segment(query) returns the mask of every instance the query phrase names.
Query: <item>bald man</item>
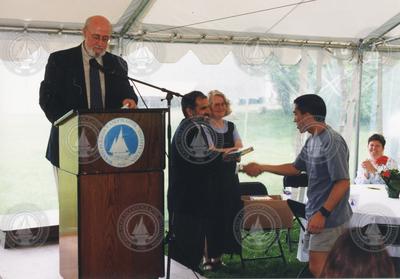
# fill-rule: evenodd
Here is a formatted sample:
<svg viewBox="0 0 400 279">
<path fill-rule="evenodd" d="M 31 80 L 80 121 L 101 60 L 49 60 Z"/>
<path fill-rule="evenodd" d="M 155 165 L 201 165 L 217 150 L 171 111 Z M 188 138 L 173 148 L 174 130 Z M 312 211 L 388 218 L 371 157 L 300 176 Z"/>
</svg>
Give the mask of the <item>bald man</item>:
<svg viewBox="0 0 400 279">
<path fill-rule="evenodd" d="M 78 46 L 73 48 L 55 52 L 50 55 L 47 63 L 44 80 L 42 81 L 40 89 L 40 98 L 39 103 L 49 121 L 53 124 L 58 119 L 70 110 L 91 109 L 99 111 L 107 109 L 117 109 L 122 107 L 135 108 L 138 99 L 128 79 L 120 76 L 126 76 L 128 67 L 126 62 L 121 58 L 106 51 L 111 37 L 112 27 L 108 19 L 102 16 L 91 16 L 86 21 L 83 30 L 84 41 Z M 54 166 L 59 167 L 59 153 L 58 128 L 52 125 L 49 141 L 46 153 L 46 157 Z M 101 72 L 94 66 L 93 59 L 108 71 L 105 73 Z M 121 75 L 108 74 L 113 72 Z"/>
</svg>

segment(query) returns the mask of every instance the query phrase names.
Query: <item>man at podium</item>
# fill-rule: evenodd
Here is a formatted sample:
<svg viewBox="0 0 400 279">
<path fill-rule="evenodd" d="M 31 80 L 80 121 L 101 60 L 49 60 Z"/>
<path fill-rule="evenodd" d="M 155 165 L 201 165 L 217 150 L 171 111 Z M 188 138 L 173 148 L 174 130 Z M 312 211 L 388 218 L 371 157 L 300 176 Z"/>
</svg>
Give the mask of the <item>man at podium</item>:
<svg viewBox="0 0 400 279">
<path fill-rule="evenodd" d="M 87 18 L 83 30 L 84 41 L 79 46 L 50 54 L 45 72 L 45 76 L 40 87 L 40 105 L 46 116 L 52 124 L 70 110 L 88 109 L 97 110 L 125 108 L 135 108 L 138 99 L 128 79 L 123 77 L 127 75 L 127 63 L 121 58 L 106 51 L 111 37 L 112 27 L 108 19 L 102 16 L 97 15 Z M 55 167 L 59 167 L 59 156 L 58 127 L 52 126 L 48 145 L 46 153 L 46 157 Z"/>
<path fill-rule="evenodd" d="M 205 223 L 214 213 L 209 205 L 214 204 L 217 197 L 214 193 L 218 182 L 219 168 L 220 161 L 219 153 L 212 150 L 224 143 L 219 142 L 217 135 L 204 117 L 210 114 L 208 99 L 202 92 L 194 91 L 182 97 L 182 110 L 185 116 L 175 132 L 171 146 L 171 161 L 168 194 L 168 204 L 170 231 L 173 236 L 169 246 L 170 257 L 193 270 L 199 271 L 199 265 L 205 248 Z"/>
</svg>

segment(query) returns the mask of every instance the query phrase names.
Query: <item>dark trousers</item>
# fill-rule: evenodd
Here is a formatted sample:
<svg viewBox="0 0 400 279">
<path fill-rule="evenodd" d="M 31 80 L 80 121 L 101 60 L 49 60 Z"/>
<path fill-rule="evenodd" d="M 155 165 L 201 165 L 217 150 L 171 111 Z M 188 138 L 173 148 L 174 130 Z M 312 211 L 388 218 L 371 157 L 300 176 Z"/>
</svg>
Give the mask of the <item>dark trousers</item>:
<svg viewBox="0 0 400 279">
<path fill-rule="evenodd" d="M 191 269 L 198 270 L 203 255 L 204 249 L 205 234 L 204 229 L 204 218 L 176 212 L 173 217 L 172 225 L 174 237 L 169 246 L 169 254 L 171 258 Z"/>
</svg>

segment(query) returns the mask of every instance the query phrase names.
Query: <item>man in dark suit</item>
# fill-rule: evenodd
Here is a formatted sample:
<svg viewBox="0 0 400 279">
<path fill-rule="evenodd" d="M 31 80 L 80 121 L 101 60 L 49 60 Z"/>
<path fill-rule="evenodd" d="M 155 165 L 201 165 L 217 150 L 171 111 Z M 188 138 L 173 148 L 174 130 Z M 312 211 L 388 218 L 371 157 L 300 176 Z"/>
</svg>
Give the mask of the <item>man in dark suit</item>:
<svg viewBox="0 0 400 279">
<path fill-rule="evenodd" d="M 169 247 L 169 255 L 175 260 L 195 271 L 200 271 L 199 266 L 204 252 L 205 242 L 205 224 L 215 212 L 212 212 L 210 205 L 216 203 L 215 189 L 219 183 L 220 169 L 220 154 L 209 149 L 214 143 L 211 126 L 207 124 L 207 117 L 210 113 L 207 97 L 201 91 L 192 91 L 182 98 L 182 111 L 185 117 L 177 128 L 171 144 L 171 161 L 168 194 L 168 205 L 170 228 L 172 235 Z M 203 145 L 196 151 L 194 144 L 196 138 L 201 138 Z M 221 147 L 216 144 L 216 148 Z"/>
<path fill-rule="evenodd" d="M 49 121 L 53 124 L 58 119 L 70 110 L 89 109 L 97 110 L 110 109 L 117 109 L 123 106 L 127 108 L 136 108 L 138 98 L 137 97 L 127 78 L 123 78 L 127 73 L 127 63 L 121 58 L 106 51 L 110 38 L 112 30 L 110 22 L 104 16 L 92 16 L 86 20 L 83 30 L 84 40 L 82 44 L 76 47 L 52 53 L 49 57 L 44 79 L 41 84 L 40 91 L 40 105 Z M 58 127 L 52 126 L 48 145 L 46 153 L 46 157 L 54 166 L 59 167 L 59 154 Z M 96 62 L 101 65 L 106 69 L 106 73 L 100 72 L 97 66 L 95 67 Z M 119 75 L 108 74 L 113 72 Z"/>
</svg>

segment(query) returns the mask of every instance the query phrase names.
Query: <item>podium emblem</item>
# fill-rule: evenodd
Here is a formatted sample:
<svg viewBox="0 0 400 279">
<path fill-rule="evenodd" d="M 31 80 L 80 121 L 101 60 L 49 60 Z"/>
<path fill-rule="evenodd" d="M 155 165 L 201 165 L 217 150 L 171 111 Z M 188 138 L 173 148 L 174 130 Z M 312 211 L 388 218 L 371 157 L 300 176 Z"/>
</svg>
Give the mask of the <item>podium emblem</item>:
<svg viewBox="0 0 400 279">
<path fill-rule="evenodd" d="M 120 168 L 129 166 L 135 163 L 142 155 L 145 143 L 143 131 L 137 123 L 130 119 L 124 118 L 117 118 L 108 122 L 100 131 L 98 139 L 98 149 L 101 156 L 105 162 L 112 166 Z"/>
</svg>

